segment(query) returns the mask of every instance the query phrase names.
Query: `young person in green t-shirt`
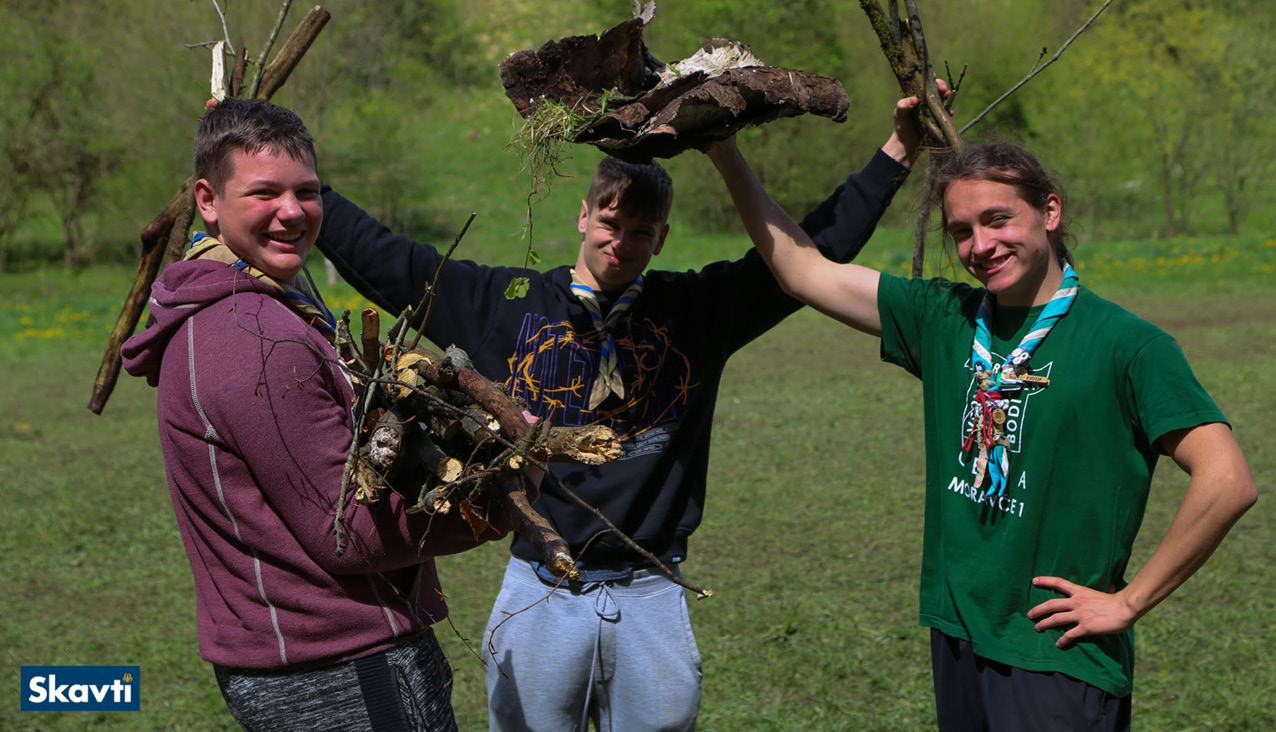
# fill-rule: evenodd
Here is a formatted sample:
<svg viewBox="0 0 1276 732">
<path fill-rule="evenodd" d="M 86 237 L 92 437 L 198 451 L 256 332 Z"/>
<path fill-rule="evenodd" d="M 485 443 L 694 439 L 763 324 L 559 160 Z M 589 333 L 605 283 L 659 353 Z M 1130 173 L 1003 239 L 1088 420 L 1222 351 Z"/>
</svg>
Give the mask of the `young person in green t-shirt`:
<svg viewBox="0 0 1276 732">
<path fill-rule="evenodd" d="M 1133 668 L 1132 625 L 1198 569 L 1257 497 L 1252 475 L 1224 417 L 1197 381 L 1173 338 L 1081 285 L 1071 263 L 1062 192 L 1030 152 L 1006 143 L 969 147 L 945 165 L 937 182 L 945 237 L 981 288 L 941 280 L 907 279 L 825 259 L 781 208 L 766 193 L 731 140 L 709 151 L 755 244 L 788 293 L 858 330 L 881 337 L 883 358 L 922 379 L 927 471 L 920 621 L 932 629 L 932 662 L 940 730 L 1129 729 Z M 1190 477 L 1187 493 L 1168 532 L 1148 561 L 1126 582 L 1131 548 L 1144 514 L 1153 469 L 1160 454 L 1168 454 Z M 908 115 L 918 101 L 910 97 L 896 105 L 896 132 L 915 141 L 916 130 Z"/>
</svg>

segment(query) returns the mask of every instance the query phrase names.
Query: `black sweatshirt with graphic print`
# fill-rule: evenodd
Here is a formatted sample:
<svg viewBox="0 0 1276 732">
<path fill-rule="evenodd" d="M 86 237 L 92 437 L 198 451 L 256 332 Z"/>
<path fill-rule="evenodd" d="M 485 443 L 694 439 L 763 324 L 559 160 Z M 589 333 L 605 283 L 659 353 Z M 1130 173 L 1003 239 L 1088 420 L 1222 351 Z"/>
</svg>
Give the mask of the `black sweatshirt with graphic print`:
<svg viewBox="0 0 1276 732">
<path fill-rule="evenodd" d="M 727 358 L 802 306 L 783 292 L 760 255 L 752 248 L 740 260 L 715 262 L 695 272 L 647 271 L 644 291 L 614 327 L 619 363 L 625 386 L 625 399 L 611 395 L 594 410 L 588 408 L 589 389 L 599 368 L 599 340 L 587 311 L 572 294 L 569 266 L 538 272 L 453 259 L 447 263 L 424 336 L 443 349 L 454 344 L 469 353 L 478 371 L 507 387 L 533 414 L 561 425 L 607 424 L 623 438 L 624 456 L 599 467 L 554 463 L 535 507 L 558 529 L 584 567 L 604 567 L 640 559 L 593 516 L 562 494 L 554 478 L 594 507 L 641 546 L 666 561 L 680 561 L 687 556 L 687 539 L 702 521 L 714 404 Z M 323 190 L 324 222 L 317 244 L 345 279 L 374 304 L 393 315 L 419 303 L 443 256 L 435 247 L 396 234 L 326 185 Z M 879 150 L 862 172 L 852 175 L 800 223 L 829 258 L 847 262 L 862 249 L 908 170 Z M 517 277 L 531 277 L 526 297 L 506 300 L 506 288 Z M 540 559 L 525 538 L 515 536 L 512 554 L 534 562 Z"/>
</svg>

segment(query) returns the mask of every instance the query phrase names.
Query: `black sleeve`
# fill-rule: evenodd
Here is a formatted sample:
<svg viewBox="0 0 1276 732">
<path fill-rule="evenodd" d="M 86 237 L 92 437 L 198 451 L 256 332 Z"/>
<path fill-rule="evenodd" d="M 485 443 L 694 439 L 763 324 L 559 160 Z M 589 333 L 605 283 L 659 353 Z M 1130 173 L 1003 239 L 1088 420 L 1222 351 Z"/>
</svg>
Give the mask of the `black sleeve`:
<svg viewBox="0 0 1276 732">
<path fill-rule="evenodd" d="M 825 256 L 837 262 L 849 262 L 858 254 L 868 240 L 896 192 L 908 175 L 909 169 L 879 149 L 860 173 L 853 174 L 824 201 L 809 212 L 800 223 L 801 227 L 814 241 Z"/>
<path fill-rule="evenodd" d="M 801 303 L 784 292 L 756 249 L 751 249 L 741 260 L 712 264 L 701 271 L 699 285 L 706 298 L 696 305 L 714 314 L 714 320 L 725 338 L 724 347 L 731 351 L 739 349 L 774 326 L 801 307 Z M 812 238 L 825 256 L 839 262 L 848 262 L 862 249 L 910 170 L 879 149 L 861 172 L 851 175 L 824 201 L 806 214 L 800 225 Z"/>
<path fill-rule="evenodd" d="M 434 247 L 395 233 L 362 209 L 325 185 L 321 190 L 324 218 L 317 244 L 318 248 L 334 265 L 343 278 L 375 305 L 396 316 L 409 306 L 415 307 L 420 304 L 427 286 L 434 282 L 436 272 L 443 262 L 443 255 Z M 487 267 L 468 260 L 451 259 L 447 261 L 424 335 L 441 346 L 456 344 L 470 350 L 484 338 L 505 299 L 503 294 L 511 279 L 522 272 L 506 268 Z"/>
<path fill-rule="evenodd" d="M 316 244 L 319 249 L 333 264 L 344 279 L 377 306 L 396 314 L 419 302 L 426 285 L 431 282 L 441 259 L 439 252 L 431 245 L 413 241 L 404 236 L 392 233 L 385 225 L 325 184 L 321 190 L 323 209 L 323 222 Z"/>
</svg>

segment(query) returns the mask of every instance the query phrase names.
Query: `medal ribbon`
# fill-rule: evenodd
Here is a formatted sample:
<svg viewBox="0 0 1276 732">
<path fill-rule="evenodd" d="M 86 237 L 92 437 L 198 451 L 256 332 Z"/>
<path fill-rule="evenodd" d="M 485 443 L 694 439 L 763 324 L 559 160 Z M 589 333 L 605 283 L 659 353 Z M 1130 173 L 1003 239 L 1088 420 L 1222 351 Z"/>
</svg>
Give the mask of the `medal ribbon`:
<svg viewBox="0 0 1276 732">
<path fill-rule="evenodd" d="M 1067 262 L 1062 262 L 1063 279 L 1055 294 L 1044 307 L 1031 328 L 1001 366 L 993 369 L 991 350 L 992 316 L 992 295 L 986 292 L 976 315 L 971 361 L 978 387 L 972 428 L 963 441 L 963 453 L 979 449 L 981 460 L 987 460 L 986 469 L 991 481 L 985 495 L 1002 494 L 1008 477 L 1009 457 L 1000 435 L 1009 401 L 1002 393 L 1021 390 L 1023 386 L 1019 376 L 1028 371 L 1028 363 L 1036 349 L 1045 339 L 1056 324 L 1069 312 L 1078 292 L 1080 278 Z M 982 483 L 985 467 L 981 465 L 976 474 L 975 488 Z"/>
<path fill-rule="evenodd" d="M 590 314 L 595 330 L 599 333 L 601 342 L 601 354 L 599 372 L 592 385 L 588 403 L 589 409 L 595 410 L 612 392 L 623 399 L 625 394 L 624 385 L 620 374 L 616 352 L 616 343 L 613 332 L 615 325 L 643 290 L 644 278 L 640 275 L 629 285 L 604 317 L 595 292 L 581 279 L 573 268 L 571 272 L 572 279 L 571 290 Z"/>
</svg>

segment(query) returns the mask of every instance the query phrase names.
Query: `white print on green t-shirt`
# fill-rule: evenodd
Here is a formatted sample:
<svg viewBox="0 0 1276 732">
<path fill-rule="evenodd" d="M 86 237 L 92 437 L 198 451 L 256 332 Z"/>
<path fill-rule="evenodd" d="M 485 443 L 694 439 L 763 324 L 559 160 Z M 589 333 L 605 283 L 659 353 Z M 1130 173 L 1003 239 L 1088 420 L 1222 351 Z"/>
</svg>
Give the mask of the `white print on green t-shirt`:
<svg viewBox="0 0 1276 732">
<path fill-rule="evenodd" d="M 959 494 L 971 501 L 978 504 L 986 504 L 990 507 L 1016 517 L 1022 517 L 1026 503 L 1022 500 L 1002 494 L 998 495 L 988 495 L 986 489 L 974 487 L 968 480 L 953 477 L 947 487 L 948 490 Z M 1021 477 L 1020 486 L 1026 487 L 1023 477 Z"/>
</svg>

